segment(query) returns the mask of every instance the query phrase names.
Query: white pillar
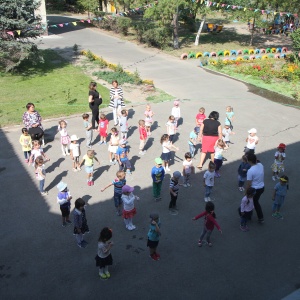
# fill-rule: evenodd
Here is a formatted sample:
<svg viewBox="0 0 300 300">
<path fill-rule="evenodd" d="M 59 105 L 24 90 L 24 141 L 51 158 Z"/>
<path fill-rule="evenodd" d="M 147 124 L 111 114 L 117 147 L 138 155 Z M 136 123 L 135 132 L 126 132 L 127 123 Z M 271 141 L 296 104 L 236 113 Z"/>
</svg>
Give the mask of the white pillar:
<svg viewBox="0 0 300 300">
<path fill-rule="evenodd" d="M 40 0 L 40 5 L 38 9 L 36 9 L 35 14 L 36 15 L 37 15 L 41 16 L 42 20 L 41 23 L 44 28 L 45 26 L 45 31 L 44 35 L 48 35 L 47 19 L 46 12 L 46 7 L 45 0 Z"/>
</svg>

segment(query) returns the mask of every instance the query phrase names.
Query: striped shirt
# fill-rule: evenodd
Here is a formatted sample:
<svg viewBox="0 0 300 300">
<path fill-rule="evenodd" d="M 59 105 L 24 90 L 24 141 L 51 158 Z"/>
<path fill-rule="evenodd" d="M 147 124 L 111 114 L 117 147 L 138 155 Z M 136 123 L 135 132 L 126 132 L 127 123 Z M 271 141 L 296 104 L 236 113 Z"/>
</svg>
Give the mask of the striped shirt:
<svg viewBox="0 0 300 300">
<path fill-rule="evenodd" d="M 122 194 L 122 188 L 126 183 L 126 179 L 119 180 L 117 177 L 112 183 L 114 186 L 114 193 L 117 194 Z"/>
<path fill-rule="evenodd" d="M 116 94 L 120 97 L 119 99 L 122 107 L 124 107 L 125 106 L 123 98 L 123 91 L 121 87 L 115 88 L 113 86 L 110 90 L 110 100 L 109 107 L 115 108 L 113 107 L 115 107 L 115 103 L 114 98 Z"/>
<path fill-rule="evenodd" d="M 178 194 L 179 188 L 179 182 L 174 180 L 174 179 L 171 178 L 170 181 L 170 189 L 172 189 L 174 193 Z"/>
</svg>

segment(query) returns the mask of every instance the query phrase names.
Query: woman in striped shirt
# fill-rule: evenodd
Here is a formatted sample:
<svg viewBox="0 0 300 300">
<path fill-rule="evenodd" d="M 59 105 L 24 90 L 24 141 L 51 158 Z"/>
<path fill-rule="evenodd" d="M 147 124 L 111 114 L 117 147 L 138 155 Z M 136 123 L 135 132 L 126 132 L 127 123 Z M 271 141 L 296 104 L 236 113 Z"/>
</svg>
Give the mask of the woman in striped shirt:
<svg viewBox="0 0 300 300">
<path fill-rule="evenodd" d="M 118 86 L 118 81 L 116 80 L 115 79 L 112 83 L 113 87 L 110 90 L 110 102 L 109 107 L 113 108 L 113 114 L 114 122 L 114 126 L 118 125 L 119 122 L 118 117 L 120 115 L 122 107 L 126 106 L 125 105 L 123 99 L 123 92 L 122 88 Z"/>
</svg>

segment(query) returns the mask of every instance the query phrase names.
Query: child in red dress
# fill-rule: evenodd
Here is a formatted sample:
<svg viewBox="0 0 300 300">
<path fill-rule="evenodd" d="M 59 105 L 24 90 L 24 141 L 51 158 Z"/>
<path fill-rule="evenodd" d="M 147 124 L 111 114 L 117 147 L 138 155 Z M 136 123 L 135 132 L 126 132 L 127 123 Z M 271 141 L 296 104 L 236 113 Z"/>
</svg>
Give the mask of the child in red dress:
<svg viewBox="0 0 300 300">
<path fill-rule="evenodd" d="M 104 144 L 106 144 L 106 138 L 108 134 L 108 126 L 109 122 L 106 117 L 105 114 L 101 114 L 100 116 L 99 125 L 99 130 L 100 140 L 99 145 Z"/>
</svg>

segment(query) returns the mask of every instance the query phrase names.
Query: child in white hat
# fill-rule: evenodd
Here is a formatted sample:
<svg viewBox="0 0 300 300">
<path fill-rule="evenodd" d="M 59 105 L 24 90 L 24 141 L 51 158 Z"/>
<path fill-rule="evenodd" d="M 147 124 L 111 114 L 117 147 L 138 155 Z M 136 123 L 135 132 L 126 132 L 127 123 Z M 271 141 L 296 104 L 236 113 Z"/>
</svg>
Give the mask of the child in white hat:
<svg viewBox="0 0 300 300">
<path fill-rule="evenodd" d="M 70 152 L 70 156 L 72 160 L 73 170 L 75 172 L 79 171 L 81 170 L 79 162 L 80 150 L 80 145 L 78 142 L 78 138 L 76 135 L 72 135 L 71 137 Z"/>
<path fill-rule="evenodd" d="M 72 197 L 67 187 L 67 184 L 61 181 L 57 186 L 57 188 L 59 192 L 57 196 L 57 202 L 60 206 L 60 208 L 62 216 L 62 226 L 65 227 L 69 224 L 73 224 L 72 223 L 69 218 L 70 214 L 70 208 L 71 204 L 70 202 L 72 198 Z"/>
<path fill-rule="evenodd" d="M 255 152 L 255 148 L 259 141 L 259 139 L 257 135 L 257 130 L 255 128 L 251 128 L 248 132 L 249 134 L 246 140 L 247 144 L 244 150 L 245 154 L 250 154 L 250 153 L 254 154 Z"/>
</svg>

